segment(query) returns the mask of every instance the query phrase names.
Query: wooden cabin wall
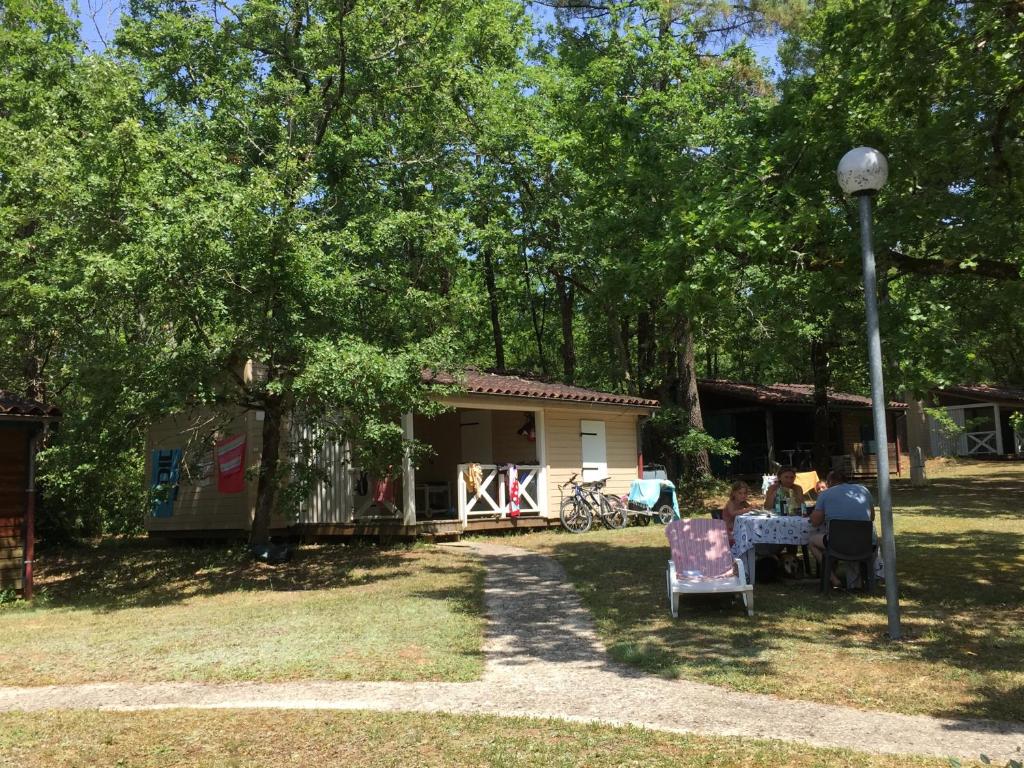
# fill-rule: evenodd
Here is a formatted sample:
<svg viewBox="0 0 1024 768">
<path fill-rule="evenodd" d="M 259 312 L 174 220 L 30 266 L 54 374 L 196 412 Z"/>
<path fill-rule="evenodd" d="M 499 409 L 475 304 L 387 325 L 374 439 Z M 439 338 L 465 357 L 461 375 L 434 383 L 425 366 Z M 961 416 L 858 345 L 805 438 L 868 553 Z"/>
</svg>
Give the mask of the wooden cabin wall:
<svg viewBox="0 0 1024 768">
<path fill-rule="evenodd" d="M 28 430 L 20 426 L 0 426 L 0 590 L 20 590 L 23 585 L 24 552 L 23 527 L 27 493 Z"/>
<path fill-rule="evenodd" d="M 612 411 L 545 408 L 544 415 L 548 476 L 549 515 L 557 518 L 561 495 L 565 492 L 559 487 L 573 475 L 581 471 L 582 457 L 581 420 L 604 420 L 606 433 L 606 451 L 609 479 L 605 489 L 608 493 L 627 494 L 633 480 L 637 478 L 637 434 L 639 414 L 635 411 Z"/>
<path fill-rule="evenodd" d="M 258 468 L 262 442 L 262 424 L 252 412 L 239 412 L 220 430 L 220 439 L 243 432 L 246 436 L 245 462 L 247 475 L 243 492 L 226 494 L 218 491 L 216 470 L 212 443 L 200 455 L 196 446 L 189 446 L 190 428 L 210 418 L 209 412 L 195 412 L 190 414 L 180 414 L 163 420 L 152 426 L 147 437 L 144 481 L 148 489 L 151 483 L 153 454 L 155 450 L 182 449 L 185 453 L 184 465 L 191 465 L 190 459 L 199 458 L 206 471 L 201 474 L 188 472 L 183 465 L 172 514 L 168 517 L 154 517 L 150 509 L 145 510 L 146 528 L 150 533 L 179 532 L 246 532 L 250 529 L 256 499 L 257 487 L 254 470 Z"/>
</svg>

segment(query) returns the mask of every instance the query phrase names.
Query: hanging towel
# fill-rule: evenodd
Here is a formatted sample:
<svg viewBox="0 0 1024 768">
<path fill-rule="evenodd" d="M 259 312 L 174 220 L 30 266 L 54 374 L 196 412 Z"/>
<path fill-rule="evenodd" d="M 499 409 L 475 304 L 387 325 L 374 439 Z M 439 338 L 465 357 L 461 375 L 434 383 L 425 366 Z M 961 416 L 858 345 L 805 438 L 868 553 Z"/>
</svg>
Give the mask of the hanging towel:
<svg viewBox="0 0 1024 768">
<path fill-rule="evenodd" d="M 394 504 L 394 484 L 391 478 L 384 477 L 375 481 L 373 498 L 375 503 L 380 504 Z"/>
<path fill-rule="evenodd" d="M 174 504 L 177 497 L 182 449 L 172 449 L 164 450 L 156 449 L 152 453 L 151 487 L 154 491 L 151 509 L 152 517 L 172 517 Z"/>
<path fill-rule="evenodd" d="M 508 468 L 508 484 L 509 494 L 508 513 L 509 517 L 515 518 L 520 515 L 520 485 L 518 475 L 518 468 L 515 464 Z"/>
<path fill-rule="evenodd" d="M 475 495 L 479 489 L 483 478 L 482 469 L 479 463 L 470 463 L 464 472 L 464 477 L 467 491 L 472 495 Z"/>
<path fill-rule="evenodd" d="M 245 485 L 244 460 L 246 445 L 246 435 L 242 433 L 224 439 L 216 443 L 216 460 L 218 476 L 218 492 L 226 494 L 238 493 L 243 491 Z"/>
</svg>

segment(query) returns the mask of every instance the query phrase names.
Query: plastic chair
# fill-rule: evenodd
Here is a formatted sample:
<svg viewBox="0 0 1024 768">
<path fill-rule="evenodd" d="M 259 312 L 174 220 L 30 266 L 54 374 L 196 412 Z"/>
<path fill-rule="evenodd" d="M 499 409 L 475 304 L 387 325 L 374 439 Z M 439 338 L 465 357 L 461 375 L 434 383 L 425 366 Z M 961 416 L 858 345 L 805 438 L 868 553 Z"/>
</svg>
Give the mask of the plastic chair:
<svg viewBox="0 0 1024 768">
<path fill-rule="evenodd" d="M 866 578 L 867 590 L 871 594 L 875 589 L 875 580 L 874 563 L 876 546 L 873 540 L 873 523 L 869 521 L 843 520 L 832 520 L 827 522 L 826 531 L 825 549 L 821 571 L 821 592 L 828 593 L 830 586 L 830 577 L 833 561 L 856 562 L 860 568 L 862 578 Z"/>
<path fill-rule="evenodd" d="M 739 594 L 749 615 L 753 616 L 753 586 L 747 583 L 745 571 L 742 561 L 733 557 L 729 549 L 727 528 L 724 521 L 705 518 L 674 520 L 666 526 L 666 534 L 669 540 L 672 556 L 668 563 L 667 577 L 668 595 L 671 614 L 674 618 L 678 616 L 678 600 L 680 594 L 693 593 L 701 594 L 731 592 Z"/>
</svg>

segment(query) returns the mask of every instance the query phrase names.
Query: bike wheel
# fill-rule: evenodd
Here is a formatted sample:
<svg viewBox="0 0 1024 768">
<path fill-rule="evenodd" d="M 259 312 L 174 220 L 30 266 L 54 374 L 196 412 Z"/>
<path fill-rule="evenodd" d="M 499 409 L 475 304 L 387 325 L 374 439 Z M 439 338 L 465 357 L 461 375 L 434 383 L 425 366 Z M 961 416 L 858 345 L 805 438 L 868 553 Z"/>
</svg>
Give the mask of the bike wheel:
<svg viewBox="0 0 1024 768">
<path fill-rule="evenodd" d="M 674 514 L 672 506 L 665 504 L 657 508 L 657 515 L 660 522 L 665 525 L 672 521 Z"/>
<path fill-rule="evenodd" d="M 585 533 L 591 529 L 593 518 L 591 511 L 585 504 L 574 498 L 567 498 L 562 501 L 560 508 L 560 520 L 563 528 L 572 533 Z"/>
<path fill-rule="evenodd" d="M 608 493 L 600 497 L 602 523 L 607 527 L 613 529 L 622 529 L 628 526 L 629 520 L 628 510 L 620 497 Z"/>
</svg>

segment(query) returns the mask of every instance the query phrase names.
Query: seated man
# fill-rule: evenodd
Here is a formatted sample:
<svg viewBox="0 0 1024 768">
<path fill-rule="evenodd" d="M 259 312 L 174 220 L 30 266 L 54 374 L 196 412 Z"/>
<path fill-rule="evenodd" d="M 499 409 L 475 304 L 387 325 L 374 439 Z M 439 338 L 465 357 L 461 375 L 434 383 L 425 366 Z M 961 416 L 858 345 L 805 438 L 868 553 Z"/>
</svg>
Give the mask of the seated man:
<svg viewBox="0 0 1024 768">
<path fill-rule="evenodd" d="M 820 565 L 824 557 L 825 543 L 824 524 L 831 519 L 874 521 L 874 508 L 873 499 L 869 491 L 865 486 L 848 482 L 844 471 L 836 469 L 830 472 L 826 480 L 827 488 L 819 494 L 810 518 L 811 525 L 819 530 L 812 533 L 809 542 L 810 548 Z M 837 587 L 841 584 L 833 572 L 830 577 L 833 586 Z"/>
</svg>

